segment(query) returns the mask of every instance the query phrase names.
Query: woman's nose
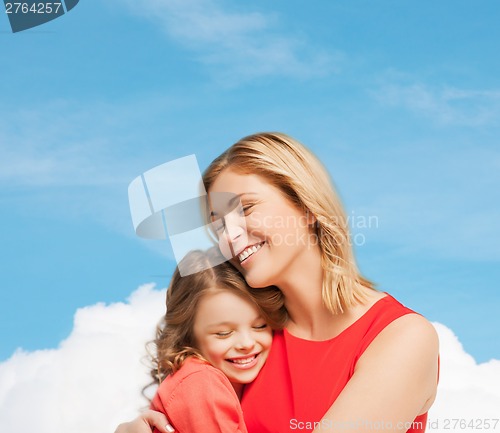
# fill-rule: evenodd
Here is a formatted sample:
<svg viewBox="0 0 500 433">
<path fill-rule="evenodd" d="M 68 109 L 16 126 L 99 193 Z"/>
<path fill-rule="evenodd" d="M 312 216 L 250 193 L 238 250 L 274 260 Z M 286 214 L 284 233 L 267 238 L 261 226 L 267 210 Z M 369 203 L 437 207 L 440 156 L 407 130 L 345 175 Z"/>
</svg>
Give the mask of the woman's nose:
<svg viewBox="0 0 500 433">
<path fill-rule="evenodd" d="M 244 216 L 238 215 L 235 211 L 225 216 L 225 223 L 227 240 L 232 243 L 238 242 L 238 243 L 245 243 L 246 247 L 246 222 Z"/>
<path fill-rule="evenodd" d="M 245 232 L 245 228 L 240 225 L 233 224 L 229 221 L 226 220 L 226 235 L 228 239 L 229 242 L 233 243 L 237 241 L 238 239 L 242 237 Z"/>
</svg>

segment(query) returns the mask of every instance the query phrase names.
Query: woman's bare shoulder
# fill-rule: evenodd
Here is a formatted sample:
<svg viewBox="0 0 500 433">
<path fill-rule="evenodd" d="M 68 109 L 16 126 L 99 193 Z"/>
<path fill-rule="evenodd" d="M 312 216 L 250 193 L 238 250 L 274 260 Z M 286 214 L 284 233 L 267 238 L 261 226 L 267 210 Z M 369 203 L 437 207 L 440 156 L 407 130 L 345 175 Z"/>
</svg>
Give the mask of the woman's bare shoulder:
<svg viewBox="0 0 500 433">
<path fill-rule="evenodd" d="M 377 336 L 363 354 L 358 363 L 360 367 L 369 362 L 371 363 L 374 359 L 383 360 L 393 359 L 392 361 L 397 360 L 409 365 L 416 361 L 420 363 L 437 366 L 437 362 L 439 351 L 439 342 L 437 333 L 434 327 L 426 318 L 419 314 L 415 313 L 408 313 L 396 319 L 385 327 Z M 413 362 L 408 362 L 410 357 Z M 391 361 L 386 364 L 392 364 Z"/>
</svg>

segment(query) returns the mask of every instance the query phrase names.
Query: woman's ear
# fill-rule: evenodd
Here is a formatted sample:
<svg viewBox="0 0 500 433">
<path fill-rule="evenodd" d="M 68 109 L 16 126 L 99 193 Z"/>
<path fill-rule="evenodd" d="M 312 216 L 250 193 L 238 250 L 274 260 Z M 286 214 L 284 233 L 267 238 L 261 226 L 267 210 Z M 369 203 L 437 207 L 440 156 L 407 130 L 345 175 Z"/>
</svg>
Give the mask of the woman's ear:
<svg viewBox="0 0 500 433">
<path fill-rule="evenodd" d="M 316 218 L 309 209 L 306 209 L 305 213 L 307 224 L 308 226 L 312 228 L 316 224 L 317 220 Z"/>
</svg>

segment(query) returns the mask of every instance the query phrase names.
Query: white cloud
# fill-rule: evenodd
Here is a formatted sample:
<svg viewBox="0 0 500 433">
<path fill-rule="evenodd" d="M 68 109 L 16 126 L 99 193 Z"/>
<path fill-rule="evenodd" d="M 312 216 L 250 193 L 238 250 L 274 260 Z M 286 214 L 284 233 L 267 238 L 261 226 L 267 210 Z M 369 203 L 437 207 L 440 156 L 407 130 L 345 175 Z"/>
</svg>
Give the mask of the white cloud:
<svg viewBox="0 0 500 433">
<path fill-rule="evenodd" d="M 436 122 L 441 124 L 467 126 L 498 125 L 500 117 L 500 90 L 496 89 L 488 90 L 469 90 L 446 86 L 433 87 L 422 83 L 401 84 L 396 82 L 385 84 L 373 94 L 381 102 L 389 106 L 402 107 L 431 119 Z"/>
<path fill-rule="evenodd" d="M 147 369 L 141 360 L 145 354 L 144 344 L 153 338 L 155 325 L 163 313 L 165 292 L 152 290 L 152 284 L 141 287 L 131 295 L 127 304 L 120 303 L 109 305 L 99 304 L 81 309 L 76 312 L 73 332 L 57 349 L 31 352 L 17 351 L 11 358 L 0 365 L 0 423 L 2 431 L 11 433 L 24 432 L 32 430 L 42 433 L 71 432 L 75 433 L 112 432 L 119 423 L 136 415 L 147 403 L 140 393 L 141 387 L 148 382 Z"/>
<path fill-rule="evenodd" d="M 498 421 L 494 430 L 485 427 L 484 420 L 500 419 L 498 409 L 500 405 L 500 360 L 491 360 L 485 363 L 477 364 L 472 356 L 466 353 L 458 339 L 448 327 L 438 323 L 433 323 L 440 337 L 440 347 L 441 369 L 439 389 L 437 398 L 429 413 L 429 432 L 474 431 L 469 425 L 464 429 L 462 421 L 458 421 L 458 426 L 453 427 L 455 420 L 473 421 L 476 426 L 482 424 L 482 430 L 493 431 L 500 431 L 500 421 Z M 494 421 L 490 421 L 493 427 Z"/>
<path fill-rule="evenodd" d="M 147 369 L 140 359 L 145 355 L 144 344 L 153 337 L 155 325 L 163 313 L 165 292 L 154 290 L 152 284 L 141 287 L 130 296 L 128 302 L 109 305 L 97 304 L 77 311 L 73 331 L 69 337 L 61 343 L 58 349 L 29 352 L 17 351 L 10 359 L 0 364 L 0 425 L 5 432 L 18 433 L 35 430 L 39 433 L 64 433 L 112 432 L 119 423 L 135 417 L 139 409 L 145 406 L 146 402 L 140 395 L 141 387 L 148 382 Z M 498 408 L 500 404 L 500 360 L 494 360 L 478 365 L 464 349 L 452 331 L 442 324 L 434 323 L 440 337 L 441 351 L 441 373 L 438 397 L 429 414 L 429 432 L 450 432 L 446 427 L 446 420 L 456 418 L 468 420 L 499 417 Z M 495 431 L 500 431 L 498 424 Z"/>
<path fill-rule="evenodd" d="M 157 0 L 128 0 L 127 4 L 133 13 L 159 23 L 169 37 L 196 54 L 198 59 L 212 70 L 218 80 L 226 84 L 234 84 L 265 76 L 287 76 L 297 78 L 307 78 L 325 75 L 338 70 L 338 65 L 342 56 L 337 52 L 326 52 L 313 47 L 305 40 L 299 39 L 288 32 L 282 32 L 282 25 L 276 16 L 254 12 L 232 12 L 221 7 L 219 2 L 211 0 L 175 0 L 171 1 Z"/>
</svg>

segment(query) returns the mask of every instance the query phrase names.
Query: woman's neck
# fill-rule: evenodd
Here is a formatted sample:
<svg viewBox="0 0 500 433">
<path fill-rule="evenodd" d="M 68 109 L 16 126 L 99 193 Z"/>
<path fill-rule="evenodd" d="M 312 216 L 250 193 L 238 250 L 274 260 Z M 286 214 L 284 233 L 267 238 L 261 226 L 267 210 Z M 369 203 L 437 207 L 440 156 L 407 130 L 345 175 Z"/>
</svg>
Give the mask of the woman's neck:
<svg viewBox="0 0 500 433">
<path fill-rule="evenodd" d="M 319 298 L 309 299 L 300 295 L 296 297 L 285 295 L 285 305 L 289 312 L 289 320 L 286 325 L 287 332 L 295 336 L 306 340 L 317 341 L 321 341 L 328 340 L 337 336 L 356 321 L 368 311 L 377 301 L 386 296 L 386 294 L 369 288 L 360 288 L 364 293 L 365 299 L 364 301 L 351 307 L 347 308 L 341 313 L 334 314 L 327 309 L 322 300 L 321 293 Z"/>
<path fill-rule="evenodd" d="M 318 247 L 305 250 L 285 271 L 281 280 L 276 284 L 285 296 L 285 306 L 288 312 L 289 318 L 286 328 L 292 333 L 303 338 L 314 340 L 323 338 L 326 332 L 330 329 L 335 317 L 326 307 L 323 302 L 322 297 L 323 270 L 321 264 L 321 254 Z"/>
<path fill-rule="evenodd" d="M 323 271 L 321 264 L 321 254 L 319 250 L 309 249 L 299 256 L 295 263 L 290 264 L 289 268 L 283 273 L 284 277 L 276 284 L 285 296 L 285 306 L 288 312 L 289 319 L 285 328 L 293 335 L 303 339 L 320 341 L 333 338 L 360 317 L 370 306 L 385 295 L 374 290 L 362 287 L 359 288 L 365 295 L 365 302 L 347 309 L 343 313 L 334 314 L 325 306 L 322 295 Z"/>
<path fill-rule="evenodd" d="M 337 317 L 327 309 L 322 300 L 321 293 L 321 285 L 319 290 L 309 284 L 306 287 L 311 289 L 311 293 L 307 293 L 299 291 L 293 291 L 287 290 L 285 297 L 285 305 L 287 309 L 289 317 L 286 327 L 289 332 L 298 337 L 309 340 L 325 340 L 331 338 L 332 327 Z"/>
</svg>

